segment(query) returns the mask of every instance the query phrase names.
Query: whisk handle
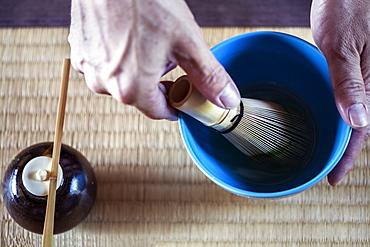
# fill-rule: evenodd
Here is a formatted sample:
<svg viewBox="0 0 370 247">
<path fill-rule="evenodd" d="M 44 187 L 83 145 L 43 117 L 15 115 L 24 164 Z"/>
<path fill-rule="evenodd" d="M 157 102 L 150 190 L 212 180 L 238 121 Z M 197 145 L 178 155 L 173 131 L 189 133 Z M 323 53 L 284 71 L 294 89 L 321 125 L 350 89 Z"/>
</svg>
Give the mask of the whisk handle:
<svg viewBox="0 0 370 247">
<path fill-rule="evenodd" d="M 188 76 L 184 75 L 177 79 L 170 89 L 168 97 L 170 104 L 175 108 L 185 113 L 201 122 L 205 125 L 216 129 L 220 131 L 230 128 L 232 124 L 232 120 L 238 113 L 238 107 L 233 109 L 224 109 L 214 104 L 209 101 L 194 87 L 193 83 L 189 80 Z"/>
</svg>

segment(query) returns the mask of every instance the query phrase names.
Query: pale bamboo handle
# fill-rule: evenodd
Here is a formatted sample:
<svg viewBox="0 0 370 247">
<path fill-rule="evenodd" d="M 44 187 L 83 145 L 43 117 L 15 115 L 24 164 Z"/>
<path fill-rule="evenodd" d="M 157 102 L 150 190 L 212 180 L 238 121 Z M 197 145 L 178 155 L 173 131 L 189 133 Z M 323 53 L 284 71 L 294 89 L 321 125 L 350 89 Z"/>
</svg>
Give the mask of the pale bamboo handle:
<svg viewBox="0 0 370 247">
<path fill-rule="evenodd" d="M 49 190 L 47 200 L 47 204 L 42 240 L 42 247 L 49 247 L 53 246 L 54 219 L 55 215 L 56 192 L 56 188 L 58 173 L 58 166 L 60 157 L 61 147 L 61 143 L 65 113 L 68 85 L 69 80 L 70 64 L 70 59 L 65 59 L 63 63 L 61 82 L 60 89 L 56 123 L 53 147 L 52 161 L 52 165 L 50 173 Z"/>
<path fill-rule="evenodd" d="M 238 110 L 237 108 L 231 109 L 224 109 L 214 104 L 209 101 L 194 87 L 192 83 L 186 75 L 184 75 L 176 80 L 172 86 L 169 92 L 168 98 L 171 105 L 175 108 L 185 113 L 201 122 L 205 125 L 219 130 L 223 130 L 228 128 L 230 124 L 230 121 L 225 121 L 225 119 L 230 119 L 237 115 Z"/>
</svg>

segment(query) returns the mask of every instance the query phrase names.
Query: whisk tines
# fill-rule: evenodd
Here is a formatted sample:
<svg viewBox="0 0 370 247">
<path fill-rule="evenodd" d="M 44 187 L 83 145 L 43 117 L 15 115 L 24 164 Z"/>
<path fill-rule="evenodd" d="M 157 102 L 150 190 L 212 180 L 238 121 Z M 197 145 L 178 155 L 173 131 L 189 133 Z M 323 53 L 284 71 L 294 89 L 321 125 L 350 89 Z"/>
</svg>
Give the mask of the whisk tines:
<svg viewBox="0 0 370 247">
<path fill-rule="evenodd" d="M 243 108 L 242 119 L 239 123 L 235 125 L 233 131 L 223 132 L 224 137 L 234 144 L 234 146 L 250 157 L 263 163 L 287 166 L 300 164 L 310 152 L 312 140 L 312 131 L 309 122 L 304 115 L 294 109 L 283 106 L 275 103 L 254 99 L 243 98 L 242 101 Z"/>
</svg>

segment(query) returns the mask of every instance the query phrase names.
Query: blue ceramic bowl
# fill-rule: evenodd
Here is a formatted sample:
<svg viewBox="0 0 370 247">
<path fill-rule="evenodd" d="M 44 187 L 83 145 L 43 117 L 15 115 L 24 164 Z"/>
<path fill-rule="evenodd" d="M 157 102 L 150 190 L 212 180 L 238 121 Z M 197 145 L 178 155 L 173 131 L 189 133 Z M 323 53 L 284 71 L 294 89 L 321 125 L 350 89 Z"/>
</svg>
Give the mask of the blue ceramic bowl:
<svg viewBox="0 0 370 247">
<path fill-rule="evenodd" d="M 250 97 L 273 101 L 296 108 L 308 116 L 313 129 L 314 140 L 312 144 L 312 149 L 309 156 L 302 166 L 291 168 L 278 168 L 260 164 L 244 155 L 231 144 L 221 135 L 185 114 L 180 113 L 180 130 L 187 150 L 193 160 L 202 172 L 215 183 L 226 190 L 241 196 L 256 198 L 270 198 L 287 196 L 298 193 L 316 184 L 332 170 L 340 159 L 346 149 L 351 133 L 351 129 L 341 118 L 336 108 L 327 65 L 325 58 L 314 46 L 307 42 L 291 35 L 273 32 L 252 32 L 233 37 L 215 46 L 212 51 L 216 57 L 235 81 L 243 97 Z"/>
</svg>

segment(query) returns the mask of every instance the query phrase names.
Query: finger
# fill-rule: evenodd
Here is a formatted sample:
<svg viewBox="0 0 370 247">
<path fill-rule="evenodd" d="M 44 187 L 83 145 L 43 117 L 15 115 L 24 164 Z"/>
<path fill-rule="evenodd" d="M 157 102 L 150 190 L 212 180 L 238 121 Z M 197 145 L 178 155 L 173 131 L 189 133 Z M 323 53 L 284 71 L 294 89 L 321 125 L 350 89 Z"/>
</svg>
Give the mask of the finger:
<svg viewBox="0 0 370 247">
<path fill-rule="evenodd" d="M 334 90 L 334 94 L 338 110 L 345 122 L 353 128 L 359 128 L 367 126 L 369 122 L 369 113 L 367 105 L 366 96 L 365 84 L 363 80 L 361 67 L 360 64 L 360 57 L 358 53 L 349 53 L 345 56 L 336 52 L 332 52 L 326 56 L 328 63 L 333 86 Z"/>
<path fill-rule="evenodd" d="M 114 77 L 107 83 L 108 87 L 107 88 L 113 98 L 124 104 L 131 105 L 135 107 L 146 116 L 152 119 L 166 119 L 172 121 L 177 120 L 177 111 L 167 102 L 166 93 L 166 88 L 156 80 L 160 77 L 160 74 L 147 77 L 140 77 L 134 78 L 124 73 L 116 77 Z"/>
<path fill-rule="evenodd" d="M 208 48 L 202 37 L 194 40 L 189 40 L 184 37 L 178 47 L 177 58 L 179 64 L 188 75 L 190 79 L 198 90 L 209 100 L 218 106 L 224 108 L 233 108 L 240 104 L 240 94 L 234 82 L 220 63 L 216 59 Z"/>
<path fill-rule="evenodd" d="M 361 152 L 368 138 L 369 134 L 369 128 L 363 128 L 361 129 L 353 130 L 350 141 L 346 150 L 344 154 L 339 162 L 333 170 L 329 173 L 328 178 L 328 182 L 333 186 L 337 186 L 353 167 L 357 158 Z"/>
<path fill-rule="evenodd" d="M 165 119 L 171 121 L 178 121 L 178 111 L 169 104 L 167 98 L 168 92 L 172 85 L 174 81 L 161 81 L 158 83 L 156 83 L 156 76 L 152 76 L 154 77 L 141 79 L 142 80 L 146 80 L 141 84 L 139 81 L 137 85 L 147 85 L 143 88 L 139 88 L 137 94 L 139 97 L 134 105 L 145 115 L 150 118 L 155 119 Z M 176 64 L 171 62 L 165 66 L 162 76 L 178 66 Z"/>
<path fill-rule="evenodd" d="M 152 91 L 148 96 L 144 94 L 146 98 L 145 101 L 139 102 L 136 106 L 143 114 L 150 118 L 155 119 L 165 119 L 171 121 L 175 121 L 179 118 L 177 116 L 179 112 L 169 104 L 167 100 L 167 87 L 163 84 L 159 82 L 157 89 Z"/>
<path fill-rule="evenodd" d="M 100 76 L 98 76 L 95 69 L 94 69 L 90 66 L 85 64 L 84 67 L 84 75 L 86 84 L 89 88 L 92 91 L 99 94 L 111 95 L 107 89 L 102 84 L 100 78 Z"/>
<path fill-rule="evenodd" d="M 168 103 L 168 92 L 174 82 L 172 81 L 160 81 L 158 84 L 158 89 L 154 88 L 152 92 L 154 96 L 153 100 L 148 100 L 148 98 L 143 102 L 146 104 L 138 104 L 136 107 L 145 115 L 150 118 L 155 119 L 165 119 L 171 121 L 178 121 L 178 111 L 174 108 Z M 171 62 L 166 65 L 164 69 L 164 73 L 162 73 L 162 76 L 166 74 L 172 70 L 177 67 L 177 64 Z M 163 103 L 163 96 L 165 100 Z M 158 105 L 155 104 L 158 103 Z"/>
</svg>

